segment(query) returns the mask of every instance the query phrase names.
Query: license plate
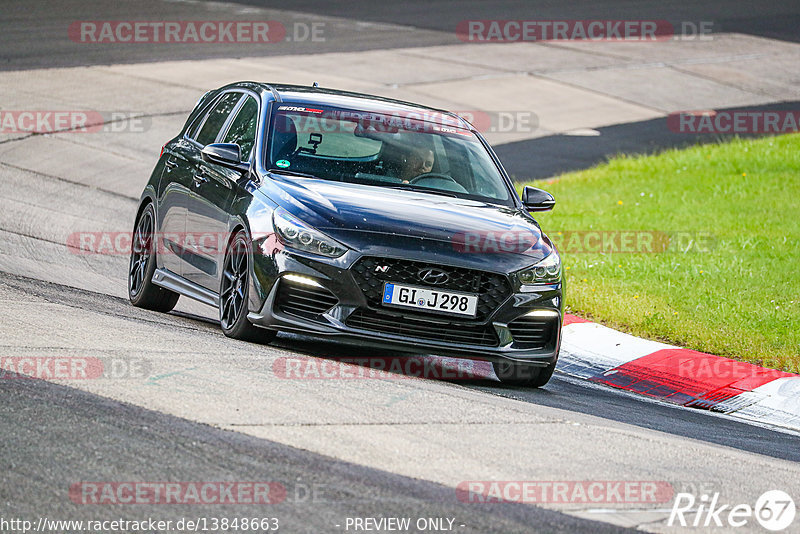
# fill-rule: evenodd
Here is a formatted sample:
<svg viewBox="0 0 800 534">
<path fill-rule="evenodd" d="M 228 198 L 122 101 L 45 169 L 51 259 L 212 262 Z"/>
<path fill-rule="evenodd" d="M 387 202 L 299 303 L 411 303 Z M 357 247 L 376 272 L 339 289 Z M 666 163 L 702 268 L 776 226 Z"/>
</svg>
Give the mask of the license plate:
<svg viewBox="0 0 800 534">
<path fill-rule="evenodd" d="M 478 295 L 449 291 L 444 291 L 427 287 L 410 286 L 391 283 L 385 283 L 382 304 L 410 308 L 427 311 L 475 317 L 477 308 Z"/>
</svg>

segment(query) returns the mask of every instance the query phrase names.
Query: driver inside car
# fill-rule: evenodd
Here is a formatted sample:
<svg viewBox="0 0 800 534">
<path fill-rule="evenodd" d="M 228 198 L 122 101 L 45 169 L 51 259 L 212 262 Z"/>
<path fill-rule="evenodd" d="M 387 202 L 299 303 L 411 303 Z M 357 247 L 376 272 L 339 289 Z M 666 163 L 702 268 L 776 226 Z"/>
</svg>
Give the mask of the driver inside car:
<svg viewBox="0 0 800 534">
<path fill-rule="evenodd" d="M 435 162 L 434 153 L 431 149 L 419 148 L 415 148 L 405 159 L 405 164 L 401 172 L 402 183 L 409 183 L 414 178 L 431 172 Z"/>
</svg>

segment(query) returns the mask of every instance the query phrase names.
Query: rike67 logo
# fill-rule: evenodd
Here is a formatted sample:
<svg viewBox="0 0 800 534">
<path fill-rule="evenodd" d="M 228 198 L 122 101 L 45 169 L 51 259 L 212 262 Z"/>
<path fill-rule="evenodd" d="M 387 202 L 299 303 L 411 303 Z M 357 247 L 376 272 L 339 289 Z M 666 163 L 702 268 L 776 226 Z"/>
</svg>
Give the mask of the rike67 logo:
<svg viewBox="0 0 800 534">
<path fill-rule="evenodd" d="M 762 494 L 756 501 L 754 506 L 745 503 L 734 505 L 720 503 L 720 494 L 716 492 L 712 495 L 704 494 L 698 499 L 692 493 L 677 493 L 668 521 L 668 526 L 694 527 L 706 529 L 711 528 L 736 528 L 751 525 L 753 518 L 762 527 L 770 531 L 783 531 L 793 523 L 796 513 L 795 503 L 790 495 L 780 490 L 771 490 Z"/>
</svg>

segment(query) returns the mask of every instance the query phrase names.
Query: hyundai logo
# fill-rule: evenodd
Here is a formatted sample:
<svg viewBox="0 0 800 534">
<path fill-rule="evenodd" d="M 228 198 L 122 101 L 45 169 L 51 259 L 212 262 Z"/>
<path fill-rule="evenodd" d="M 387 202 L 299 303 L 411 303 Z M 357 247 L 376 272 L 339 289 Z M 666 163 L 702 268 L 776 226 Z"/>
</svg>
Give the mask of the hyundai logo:
<svg viewBox="0 0 800 534">
<path fill-rule="evenodd" d="M 433 284 L 437 285 L 446 283 L 449 279 L 449 275 L 441 269 L 435 268 L 425 268 L 418 271 L 417 275 L 420 280 L 429 284 Z"/>
</svg>

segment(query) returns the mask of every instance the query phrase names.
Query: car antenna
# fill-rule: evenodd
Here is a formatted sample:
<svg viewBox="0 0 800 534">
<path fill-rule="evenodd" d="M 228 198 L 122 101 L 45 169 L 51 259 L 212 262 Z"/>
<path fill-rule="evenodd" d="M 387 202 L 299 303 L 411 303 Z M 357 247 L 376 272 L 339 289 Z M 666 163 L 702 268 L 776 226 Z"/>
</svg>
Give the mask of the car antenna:
<svg viewBox="0 0 800 534">
<path fill-rule="evenodd" d="M 315 81 L 312 83 L 312 87 L 319 87 L 319 83 Z"/>
</svg>

